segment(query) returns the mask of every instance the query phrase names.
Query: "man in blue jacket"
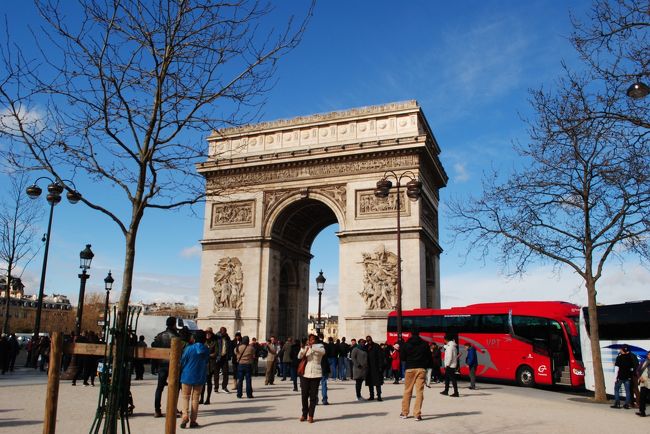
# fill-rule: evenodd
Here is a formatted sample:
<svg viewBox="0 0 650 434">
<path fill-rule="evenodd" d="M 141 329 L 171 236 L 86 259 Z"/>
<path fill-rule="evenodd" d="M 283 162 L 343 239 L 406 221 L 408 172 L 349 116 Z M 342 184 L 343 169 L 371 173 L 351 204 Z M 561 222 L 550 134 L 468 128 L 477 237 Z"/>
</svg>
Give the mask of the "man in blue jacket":
<svg viewBox="0 0 650 434">
<path fill-rule="evenodd" d="M 182 417 L 181 428 L 186 428 L 189 421 L 190 428 L 198 427 L 197 417 L 201 392 L 206 377 L 209 357 L 209 348 L 205 345 L 206 337 L 204 331 L 200 330 L 195 334 L 193 343 L 186 346 L 181 357 L 181 388 L 182 410 Z M 191 409 L 191 414 L 189 409 L 190 397 L 192 402 Z"/>
<path fill-rule="evenodd" d="M 478 365 L 477 352 L 475 348 L 468 342 L 465 343 L 466 353 L 466 364 L 468 365 L 469 371 L 470 381 L 470 385 L 469 389 L 476 390 L 475 384 L 476 374 L 476 370 Z"/>
</svg>

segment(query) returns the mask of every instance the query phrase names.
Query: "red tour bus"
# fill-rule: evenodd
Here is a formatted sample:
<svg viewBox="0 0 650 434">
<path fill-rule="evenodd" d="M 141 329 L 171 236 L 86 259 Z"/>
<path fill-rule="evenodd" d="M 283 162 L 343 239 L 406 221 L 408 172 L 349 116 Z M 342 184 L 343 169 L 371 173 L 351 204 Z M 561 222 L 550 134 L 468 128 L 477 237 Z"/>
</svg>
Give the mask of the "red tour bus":
<svg viewBox="0 0 650 434">
<path fill-rule="evenodd" d="M 418 327 L 422 339 L 442 345 L 445 334 L 451 334 L 458 345 L 461 365 L 460 371 L 462 375 L 468 375 L 468 368 L 465 363 L 465 343 L 469 341 L 477 350 L 478 362 L 477 377 L 511 381 L 515 380 L 520 386 L 547 385 L 562 385 L 579 388 L 584 387 L 584 368 L 581 357 L 579 336 L 577 327 L 580 309 L 577 305 L 564 302 L 534 301 L 523 302 L 485 303 L 447 309 L 418 309 L 403 311 L 403 339 L 407 340 L 413 327 Z M 394 344 L 397 340 L 397 317 L 394 311 L 389 314 L 388 321 L 387 343 Z"/>
</svg>

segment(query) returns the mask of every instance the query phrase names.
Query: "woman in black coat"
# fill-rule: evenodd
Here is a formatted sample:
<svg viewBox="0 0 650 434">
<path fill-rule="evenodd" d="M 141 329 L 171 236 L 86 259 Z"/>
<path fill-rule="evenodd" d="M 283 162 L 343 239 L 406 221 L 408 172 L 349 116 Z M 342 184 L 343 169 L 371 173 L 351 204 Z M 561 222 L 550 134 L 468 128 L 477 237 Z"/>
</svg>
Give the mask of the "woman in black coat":
<svg viewBox="0 0 650 434">
<path fill-rule="evenodd" d="M 368 357 L 368 369 L 366 377 L 366 385 L 368 386 L 370 395 L 369 400 L 374 400 L 374 389 L 376 388 L 378 401 L 382 401 L 381 394 L 381 386 L 383 383 L 383 373 L 385 365 L 385 358 L 382 349 L 374 342 L 370 336 L 366 336 L 366 346 Z"/>
</svg>

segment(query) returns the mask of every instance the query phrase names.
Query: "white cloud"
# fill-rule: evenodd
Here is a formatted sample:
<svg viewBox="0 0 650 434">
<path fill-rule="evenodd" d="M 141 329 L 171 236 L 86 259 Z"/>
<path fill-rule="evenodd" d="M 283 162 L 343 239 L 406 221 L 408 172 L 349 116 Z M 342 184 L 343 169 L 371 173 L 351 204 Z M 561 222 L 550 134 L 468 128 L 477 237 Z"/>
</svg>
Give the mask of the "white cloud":
<svg viewBox="0 0 650 434">
<path fill-rule="evenodd" d="M 509 279 L 489 270 L 477 270 L 445 276 L 443 270 L 441 298 L 442 307 L 462 306 L 475 303 L 507 301 L 549 300 L 557 300 L 570 302 L 580 305 L 586 305 L 587 301 L 585 287 L 579 276 L 566 270 L 558 274 L 550 267 L 539 267 L 532 269 L 521 278 Z M 598 302 L 608 304 L 635 300 L 648 299 L 650 295 L 647 288 L 650 287 L 650 270 L 636 264 L 625 264 L 621 266 L 611 264 L 597 283 Z"/>
<path fill-rule="evenodd" d="M 190 259 L 191 258 L 200 258 L 202 251 L 201 247 L 197 245 L 198 246 L 193 246 L 185 248 L 179 253 L 181 257 Z"/>
<path fill-rule="evenodd" d="M 470 178 L 470 176 L 467 170 L 466 165 L 465 163 L 456 163 L 454 164 L 453 165 L 453 169 L 455 174 L 454 177 L 455 181 L 462 182 L 468 181 Z"/>
</svg>

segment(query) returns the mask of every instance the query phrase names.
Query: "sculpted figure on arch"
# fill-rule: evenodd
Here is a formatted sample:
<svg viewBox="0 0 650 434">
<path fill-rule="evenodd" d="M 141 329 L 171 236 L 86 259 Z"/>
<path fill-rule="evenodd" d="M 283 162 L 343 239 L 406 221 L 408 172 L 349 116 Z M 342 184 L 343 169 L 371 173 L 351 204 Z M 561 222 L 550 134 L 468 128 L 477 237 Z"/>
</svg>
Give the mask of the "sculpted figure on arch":
<svg viewBox="0 0 650 434">
<path fill-rule="evenodd" d="M 224 257 L 217 264 L 218 267 L 214 277 L 214 284 L 213 288 L 214 300 L 214 306 L 213 311 L 216 312 L 225 309 L 241 309 L 243 304 L 243 274 L 241 261 L 237 258 Z"/>
</svg>

